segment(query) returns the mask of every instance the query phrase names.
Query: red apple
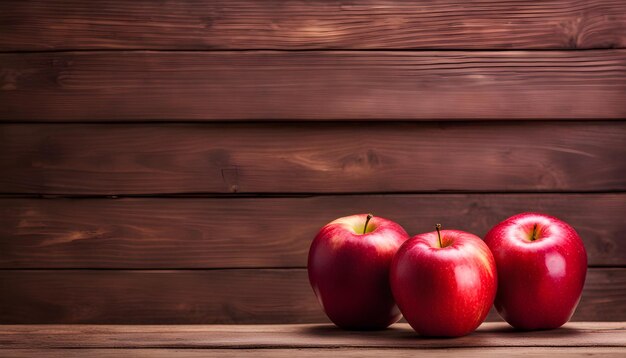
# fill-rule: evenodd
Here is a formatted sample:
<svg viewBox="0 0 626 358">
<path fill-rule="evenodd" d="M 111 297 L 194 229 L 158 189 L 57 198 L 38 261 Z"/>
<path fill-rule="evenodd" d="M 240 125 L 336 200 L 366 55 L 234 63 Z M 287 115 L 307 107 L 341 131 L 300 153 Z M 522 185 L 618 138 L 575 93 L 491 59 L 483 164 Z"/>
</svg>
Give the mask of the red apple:
<svg viewBox="0 0 626 358">
<path fill-rule="evenodd" d="M 513 327 L 526 330 L 559 328 L 570 319 L 580 299 L 586 275 L 587 265 L 587 255 L 582 241 L 573 228 L 561 220 L 547 215 L 535 213 L 522 213 L 509 218 L 492 228 L 485 239 L 495 258 L 499 277 L 499 287 L 495 303 L 496 308 L 501 316 Z"/>
<path fill-rule="evenodd" d="M 397 250 L 409 236 L 399 224 L 386 219 L 365 214 L 361 214 L 336 219 L 322 228 L 313 241 L 308 255 L 308 274 L 310 283 L 323 309 L 332 322 L 343 329 L 365 330 L 382 329 L 399 320 L 401 315 L 393 299 L 389 284 L 389 267 L 392 259 Z"/>
<path fill-rule="evenodd" d="M 466 232 L 454 230 L 441 230 L 437 224 L 437 231 L 418 235 L 406 241 L 398 251 L 392 263 L 390 274 L 391 285 L 394 297 L 404 317 L 415 331 L 422 335 L 429 336 L 454 337 L 466 335 L 474 331 L 485 319 L 493 303 L 497 287 L 497 274 L 494 259 L 486 244 L 479 237 Z"/>
</svg>

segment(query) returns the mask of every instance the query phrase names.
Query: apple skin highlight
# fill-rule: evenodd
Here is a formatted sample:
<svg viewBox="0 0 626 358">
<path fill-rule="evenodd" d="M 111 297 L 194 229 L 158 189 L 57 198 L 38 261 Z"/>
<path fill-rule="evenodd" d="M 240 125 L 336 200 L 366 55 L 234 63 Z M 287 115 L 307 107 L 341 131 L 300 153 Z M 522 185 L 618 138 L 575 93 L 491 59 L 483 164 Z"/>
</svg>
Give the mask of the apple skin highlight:
<svg viewBox="0 0 626 358">
<path fill-rule="evenodd" d="M 495 301 L 495 307 L 502 318 L 515 328 L 523 330 L 534 330 L 558 328 L 567 322 L 572 316 L 581 297 L 587 270 L 587 254 L 581 238 L 570 225 L 552 216 L 536 213 L 522 213 L 509 218 L 493 227 L 485 237 L 485 241 L 490 248 L 495 258 L 499 276 L 498 291 Z"/>
<path fill-rule="evenodd" d="M 366 226 L 367 213 L 340 218 L 324 226 L 319 232 L 311 244 L 308 259 L 308 278 L 317 298 L 325 313 L 334 324 L 344 329 L 355 330 L 374 330 L 383 329 L 396 322 L 401 318 L 401 314 L 394 300 L 389 283 L 389 268 L 394 255 L 403 242 L 410 237 L 398 223 L 374 215 Z"/>
<path fill-rule="evenodd" d="M 495 261 L 488 247 L 479 237 L 466 232 L 454 230 L 442 230 L 439 237 L 437 232 L 424 233 L 416 236 L 405 242 L 398 251 L 392 263 L 390 277 L 393 294 L 405 318 L 416 332 L 425 336 L 452 337 L 464 336 L 474 331 L 485 319 L 494 301 L 497 287 L 497 275 Z"/>
</svg>

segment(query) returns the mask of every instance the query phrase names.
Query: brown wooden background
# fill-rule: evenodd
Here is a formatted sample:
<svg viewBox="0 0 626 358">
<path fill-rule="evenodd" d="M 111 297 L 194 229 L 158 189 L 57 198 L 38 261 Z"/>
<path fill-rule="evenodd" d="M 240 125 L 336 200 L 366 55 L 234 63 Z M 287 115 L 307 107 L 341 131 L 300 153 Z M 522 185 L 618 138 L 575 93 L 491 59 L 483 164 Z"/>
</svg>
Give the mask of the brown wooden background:
<svg viewBox="0 0 626 358">
<path fill-rule="evenodd" d="M 579 231 L 588 249 L 590 266 L 586 288 L 574 320 L 626 320 L 626 3 L 622 0 L 443 0 L 421 1 L 379 0 L 344 1 L 246 0 L 102 0 L 0 1 L 0 323 L 273 323 L 326 321 L 306 280 L 306 254 L 316 229 L 337 216 L 369 211 L 398 221 L 412 234 L 430 230 L 434 222 L 484 235 L 491 226 L 514 213 L 530 210 L 547 212 L 568 221 Z"/>
</svg>

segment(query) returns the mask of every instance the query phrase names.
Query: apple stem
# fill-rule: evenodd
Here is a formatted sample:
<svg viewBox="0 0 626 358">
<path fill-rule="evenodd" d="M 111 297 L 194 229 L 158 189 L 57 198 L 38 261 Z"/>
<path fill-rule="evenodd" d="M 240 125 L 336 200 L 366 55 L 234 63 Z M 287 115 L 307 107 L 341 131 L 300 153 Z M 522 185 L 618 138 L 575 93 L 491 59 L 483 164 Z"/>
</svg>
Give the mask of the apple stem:
<svg viewBox="0 0 626 358">
<path fill-rule="evenodd" d="M 365 234 L 367 230 L 367 227 L 369 222 L 373 217 L 373 215 L 372 214 L 368 214 L 366 219 L 363 231 L 363 234 Z"/>
<path fill-rule="evenodd" d="M 536 239 L 537 224 L 534 224 L 531 238 L 531 241 L 535 241 Z"/>
<path fill-rule="evenodd" d="M 436 224 L 436 229 L 438 237 L 439 246 L 440 248 L 442 247 L 441 236 L 440 231 L 442 226 L 440 225 L 442 224 Z"/>
</svg>

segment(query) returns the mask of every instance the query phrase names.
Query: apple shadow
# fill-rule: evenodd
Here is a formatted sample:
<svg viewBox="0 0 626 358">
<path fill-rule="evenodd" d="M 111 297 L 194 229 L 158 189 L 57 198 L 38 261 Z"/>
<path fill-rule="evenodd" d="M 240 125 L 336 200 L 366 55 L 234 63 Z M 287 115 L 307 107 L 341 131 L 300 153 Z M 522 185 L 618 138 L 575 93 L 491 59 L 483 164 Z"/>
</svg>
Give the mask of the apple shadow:
<svg viewBox="0 0 626 358">
<path fill-rule="evenodd" d="M 470 345 L 480 345 L 483 339 L 489 336 L 485 334 L 482 335 L 475 332 L 470 335 L 462 337 L 431 337 L 421 336 L 406 324 L 394 325 L 382 330 L 345 330 L 337 327 L 331 324 L 324 324 L 304 327 L 302 333 L 310 335 L 321 339 L 326 342 L 341 342 L 337 344 L 345 344 L 354 345 L 372 347 L 392 347 L 415 348 L 445 348 L 462 347 Z"/>
<path fill-rule="evenodd" d="M 408 342 L 415 342 L 415 347 L 446 348 L 493 344 L 493 339 L 507 337 L 507 339 L 523 341 L 530 340 L 550 340 L 581 335 L 585 332 L 567 326 L 549 330 L 524 331 L 516 329 L 503 322 L 502 324 L 483 326 L 466 336 L 458 337 L 429 337 L 420 335 L 407 325 L 394 325 L 382 330 L 348 330 L 342 329 L 332 324 L 322 324 L 304 327 L 302 333 L 320 338 L 353 340 L 357 339 L 365 343 L 370 339 L 384 346 L 388 343 L 391 347 L 397 344 L 408 347 L 414 346 Z"/>
<path fill-rule="evenodd" d="M 477 333 L 495 333 L 505 335 L 511 334 L 512 335 L 518 335 L 543 337 L 547 338 L 568 337 L 583 334 L 583 332 L 575 328 L 572 328 L 565 326 L 553 329 L 527 330 L 518 329 L 506 324 L 496 326 L 481 328 L 475 332 Z"/>
<path fill-rule="evenodd" d="M 387 338 L 391 340 L 403 337 L 410 337 L 415 335 L 415 333 L 412 329 L 408 328 L 393 326 L 384 329 L 372 330 L 349 330 L 340 328 L 332 324 L 317 324 L 319 325 L 308 326 L 303 329 L 303 333 L 318 337 L 360 337 L 365 339 L 375 337 L 378 339 L 383 339 Z"/>
</svg>

